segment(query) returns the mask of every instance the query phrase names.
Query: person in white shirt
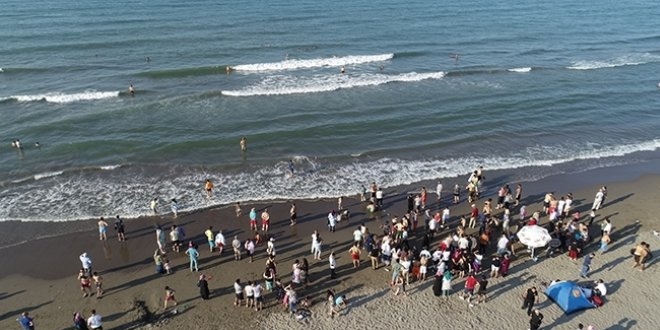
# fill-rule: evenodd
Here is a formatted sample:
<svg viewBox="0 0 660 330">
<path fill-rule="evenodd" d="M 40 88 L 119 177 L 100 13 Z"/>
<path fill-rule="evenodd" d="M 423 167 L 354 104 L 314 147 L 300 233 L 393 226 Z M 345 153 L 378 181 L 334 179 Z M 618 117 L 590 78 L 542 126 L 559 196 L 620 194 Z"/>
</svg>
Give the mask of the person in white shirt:
<svg viewBox="0 0 660 330">
<path fill-rule="evenodd" d="M 463 250 L 467 250 L 469 246 L 469 242 L 468 238 L 464 235 L 463 235 L 459 238 L 458 243 L 458 245 L 459 249 Z"/>
<path fill-rule="evenodd" d="M 330 271 L 331 271 L 331 279 L 337 278 L 336 277 L 335 269 L 336 267 L 336 262 L 334 254 L 334 252 L 333 250 L 330 254 L 328 259 Z"/>
<path fill-rule="evenodd" d="M 241 243 L 237 236 L 235 236 L 232 242 L 232 246 L 235 260 L 240 260 L 241 258 Z"/>
<path fill-rule="evenodd" d="M 225 238 L 221 230 L 220 230 L 215 237 L 215 246 L 218 248 L 219 254 L 223 254 L 222 253 L 226 244 Z"/>
<path fill-rule="evenodd" d="M 88 318 L 87 323 L 90 329 L 97 330 L 102 330 L 102 317 L 98 314 L 97 314 L 95 309 L 91 309 L 91 316 Z"/>
<path fill-rule="evenodd" d="M 81 260 L 82 267 L 86 273 L 90 273 L 91 275 L 92 262 L 90 258 L 88 256 L 86 252 L 85 252 L 79 256 L 80 262 Z"/>
<path fill-rule="evenodd" d="M 335 230 L 337 219 L 337 215 L 335 211 L 333 209 L 328 215 L 328 227 L 331 232 L 335 232 Z"/>
<path fill-rule="evenodd" d="M 383 198 L 384 198 L 382 189 L 380 187 L 376 192 L 376 197 L 375 195 L 377 204 L 379 207 L 383 207 Z"/>
<path fill-rule="evenodd" d="M 353 233 L 354 241 L 360 248 L 362 247 L 363 235 L 363 234 L 360 228 L 358 227 Z"/>
<path fill-rule="evenodd" d="M 256 305 L 254 299 L 254 289 L 251 281 L 248 281 L 248 282 L 244 289 L 246 297 L 247 302 L 247 306 L 248 308 L 257 306 Z"/>
<path fill-rule="evenodd" d="M 602 279 L 600 279 L 596 282 L 595 291 L 596 289 L 601 297 L 602 297 L 606 296 L 607 292 L 607 289 Z"/>
<path fill-rule="evenodd" d="M 316 235 L 312 235 L 313 240 L 312 245 L 312 250 L 313 256 L 315 260 L 323 260 L 321 259 L 322 249 L 322 240 L 320 236 L 315 230 Z"/>
<path fill-rule="evenodd" d="M 566 204 L 566 200 L 564 196 L 562 196 L 558 202 L 557 205 L 557 215 L 559 219 L 562 219 L 563 217 L 564 211 Z"/>
<path fill-rule="evenodd" d="M 441 182 L 438 182 L 437 184 L 436 191 L 437 197 L 437 201 L 440 202 L 441 198 L 441 197 L 443 186 Z"/>
<path fill-rule="evenodd" d="M 266 251 L 267 255 L 275 257 L 276 255 L 275 245 L 274 244 L 275 238 L 271 237 L 267 243 L 267 246 Z"/>
<path fill-rule="evenodd" d="M 595 211 L 599 210 L 602 205 L 602 204 L 604 197 L 604 193 L 602 189 L 599 189 L 596 195 L 595 196 L 594 201 L 592 206 L 592 210 L 596 210 Z"/>
<path fill-rule="evenodd" d="M 500 255 L 504 254 L 508 252 L 507 247 L 509 241 L 505 234 L 503 234 L 499 239 L 497 243 L 497 253 Z"/>
<path fill-rule="evenodd" d="M 310 249 L 310 253 L 314 254 L 314 250 L 316 242 L 317 242 L 318 238 L 319 235 L 317 230 L 314 230 L 314 231 L 311 236 L 312 237 L 312 241 Z"/>
<path fill-rule="evenodd" d="M 443 227 L 446 226 L 446 225 L 450 218 L 450 209 L 447 207 L 445 207 L 442 212 L 442 222 L 441 226 Z"/>
<path fill-rule="evenodd" d="M 234 284 L 235 296 L 235 300 L 234 304 L 237 306 L 241 306 L 242 303 L 244 299 L 243 289 L 240 283 L 240 279 L 236 279 L 235 283 Z"/>
<path fill-rule="evenodd" d="M 255 301 L 255 311 L 259 311 L 259 310 L 263 309 L 263 288 L 260 284 L 255 281 L 253 285 L 253 293 Z"/>
</svg>

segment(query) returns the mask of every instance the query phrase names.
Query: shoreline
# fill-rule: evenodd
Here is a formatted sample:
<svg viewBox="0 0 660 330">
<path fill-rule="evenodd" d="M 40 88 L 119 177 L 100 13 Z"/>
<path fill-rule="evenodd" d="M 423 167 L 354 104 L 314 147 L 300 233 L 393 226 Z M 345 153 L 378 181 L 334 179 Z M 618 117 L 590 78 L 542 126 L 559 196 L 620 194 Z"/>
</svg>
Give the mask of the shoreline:
<svg viewBox="0 0 660 330">
<path fill-rule="evenodd" d="M 577 190 L 586 186 L 596 185 L 603 181 L 599 178 L 603 177 L 610 182 L 632 181 L 641 176 L 649 174 L 660 174 L 660 151 L 657 156 L 638 163 L 602 167 L 571 173 L 560 173 L 547 176 L 537 180 L 519 180 L 516 176 L 516 169 L 509 169 L 486 171 L 487 176 L 485 193 L 492 194 L 497 190 L 498 184 L 506 183 L 511 184 L 520 183 L 524 185 L 524 196 L 530 192 L 535 194 L 544 193 L 543 188 L 555 181 L 559 182 L 558 186 L 565 190 Z M 95 231 L 98 218 L 89 219 L 53 221 L 13 220 L 0 222 L 0 232 L 14 234 L 0 236 L 0 251 L 12 247 L 19 246 L 34 240 L 52 238 L 71 234 Z M 418 182 L 394 187 L 384 188 L 386 199 L 395 198 L 401 198 L 401 194 L 418 191 L 422 186 L 426 186 L 431 200 L 434 200 L 436 184 L 438 180 L 426 180 Z M 241 202 L 242 208 L 251 205 L 284 204 L 294 202 L 333 202 L 339 196 L 331 198 L 309 198 L 290 200 L 264 200 Z M 469 172 L 463 176 L 439 179 L 443 184 L 443 199 L 450 195 L 454 183 L 460 183 L 462 191 L 462 200 L 465 196 L 464 185 Z M 156 215 L 148 215 L 130 218 L 121 217 L 127 225 L 137 221 L 166 222 L 173 215 L 169 212 Z M 180 217 L 189 217 L 197 214 L 225 209 L 229 209 L 232 213 L 234 204 L 224 204 L 197 208 L 190 211 L 179 212 Z M 108 215 L 104 218 L 110 224 L 109 233 L 113 232 L 114 215 Z M 342 197 L 346 199 L 355 198 L 356 194 Z M 169 205 L 161 205 L 160 208 L 169 210 Z"/>
</svg>

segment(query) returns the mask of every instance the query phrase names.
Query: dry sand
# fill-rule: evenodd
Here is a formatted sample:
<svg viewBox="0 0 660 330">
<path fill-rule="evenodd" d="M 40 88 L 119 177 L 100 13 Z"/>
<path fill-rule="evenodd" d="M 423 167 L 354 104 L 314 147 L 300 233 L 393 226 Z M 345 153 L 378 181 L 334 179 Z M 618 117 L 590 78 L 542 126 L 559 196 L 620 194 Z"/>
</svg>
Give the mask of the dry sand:
<svg viewBox="0 0 660 330">
<path fill-rule="evenodd" d="M 230 250 L 218 258 L 217 252 L 211 255 L 201 235 L 209 225 L 222 229 L 228 241 L 236 234 L 243 240 L 247 237 L 248 221 L 246 216 L 236 220 L 232 208 L 219 208 L 173 218 L 168 216 L 127 220 L 127 242 L 117 242 L 111 229 L 108 242 L 98 242 L 94 220 L 65 224 L 1 224 L 3 236 L 18 236 L 2 242 L 17 243 L 23 231 L 32 237 L 69 232 L 0 249 L 0 260 L 0 329 L 20 329 L 15 319 L 24 310 L 34 316 L 37 329 L 71 329 L 71 314 L 81 310 L 87 317 L 93 307 L 104 317 L 104 329 L 158 328 L 167 329 L 217 329 L 221 328 L 284 329 L 409 328 L 420 329 L 449 325 L 456 329 L 528 329 L 526 313 L 520 309 L 522 291 L 528 287 L 556 279 L 578 280 L 581 261 L 573 262 L 564 255 L 532 262 L 522 249 L 513 263 L 510 276 L 489 280 L 489 302 L 471 308 L 455 295 L 463 286 L 462 281 L 454 280 L 452 295 L 448 301 L 432 296 L 432 280 L 410 284 L 407 296 L 393 296 L 388 285 L 390 272 L 369 269 L 365 255 L 362 270 L 353 272 L 347 252 L 355 227 L 364 220 L 372 233 L 380 233 L 378 220 L 365 220 L 363 206 L 355 198 L 345 198 L 344 205 L 348 205 L 353 214 L 350 224 L 340 224 L 337 233 L 328 233 L 325 228 L 326 213 L 337 205 L 335 201 L 298 201 L 299 224 L 293 229 L 288 224 L 288 203 L 253 205 L 259 209 L 269 205 L 274 224 L 271 233 L 276 238 L 278 269 L 285 282 L 289 280 L 292 260 L 306 257 L 310 262 L 312 285 L 298 295 L 313 297 L 312 317 L 300 323 L 275 303 L 271 294 L 266 296 L 266 310 L 259 312 L 233 306 L 233 279 L 259 279 L 264 267 L 265 245 L 258 246 L 258 257 L 254 263 L 233 261 Z M 645 239 L 657 257 L 660 239 L 652 235 L 652 229 L 660 229 L 656 214 L 660 211 L 656 201 L 660 187 L 660 175 L 647 175 L 633 179 L 610 169 L 611 176 L 596 172 L 605 182 L 582 182 L 577 178 L 594 177 L 594 172 L 553 177 L 525 185 L 525 202 L 531 210 L 538 209 L 543 192 L 551 190 L 560 195 L 572 190 L 575 196 L 575 206 L 582 211 L 589 208 L 598 185 L 607 184 L 609 193 L 606 206 L 598 212 L 597 221 L 609 215 L 614 225 L 613 242 L 610 251 L 594 259 L 592 279 L 603 278 L 609 290 L 604 307 L 566 315 L 542 294 L 538 305 L 545 317 L 543 329 L 576 329 L 578 322 L 595 325 L 597 329 L 658 329 L 660 325 L 654 302 L 660 298 L 656 260 L 643 272 L 632 269 L 629 249 Z M 201 301 L 196 285 L 198 273 L 190 273 L 185 256 L 172 256 L 175 273 L 168 276 L 155 275 L 151 256 L 156 246 L 153 226 L 157 223 L 164 225 L 175 223 L 183 225 L 189 237 L 194 236 L 200 245 L 200 272 L 214 277 L 209 283 L 213 299 Z M 76 277 L 80 264 L 77 257 L 86 250 L 91 256 L 95 267 L 105 278 L 106 295 L 101 299 L 81 297 Z M 339 279 L 330 281 L 327 261 L 313 262 L 309 252 L 312 229 L 319 229 L 326 243 L 324 257 L 333 247 L 338 254 Z M 330 319 L 323 301 L 328 287 L 347 295 L 351 305 L 341 316 Z M 398 187 L 387 191 L 386 207 L 389 214 L 401 214 L 405 206 L 405 194 L 413 187 Z M 167 284 L 176 290 L 180 313 L 162 312 L 163 289 Z M 467 212 L 466 202 L 452 208 L 453 217 Z M 136 302 L 143 303 L 145 308 L 136 308 Z M 628 181 L 616 182 L 620 177 Z"/>
</svg>

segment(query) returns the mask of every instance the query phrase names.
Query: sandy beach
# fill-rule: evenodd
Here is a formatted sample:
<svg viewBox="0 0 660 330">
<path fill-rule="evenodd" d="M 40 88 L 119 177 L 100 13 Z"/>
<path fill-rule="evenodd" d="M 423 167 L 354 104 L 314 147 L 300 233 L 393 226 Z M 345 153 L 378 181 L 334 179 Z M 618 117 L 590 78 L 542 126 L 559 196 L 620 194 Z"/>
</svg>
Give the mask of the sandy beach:
<svg viewBox="0 0 660 330">
<path fill-rule="evenodd" d="M 440 326 L 451 326 L 456 329 L 527 329 L 529 324 L 525 311 L 520 309 L 525 288 L 558 279 L 586 282 L 579 277 L 581 259 L 572 262 L 565 254 L 532 261 L 523 247 L 518 247 L 509 276 L 489 279 L 488 302 L 471 307 L 457 296 L 463 285 L 463 280 L 454 279 L 449 300 L 433 296 L 433 279 L 412 282 L 405 295 L 394 296 L 388 284 L 391 274 L 382 269 L 371 270 L 364 252 L 360 271 L 354 271 L 347 251 L 352 241 L 352 233 L 363 221 L 372 233 L 381 234 L 380 224 L 395 215 L 402 215 L 406 208 L 406 193 L 426 185 L 430 191 L 435 191 L 435 181 L 386 189 L 385 209 L 380 219 L 368 219 L 364 205 L 354 196 L 345 197 L 343 203 L 352 213 L 349 223 L 340 223 L 335 233 L 327 232 L 326 214 L 337 206 L 336 200 L 295 201 L 298 208 L 298 224 L 291 228 L 288 217 L 290 201 L 265 204 L 243 205 L 243 216 L 237 219 L 232 206 L 206 210 L 173 218 L 171 214 L 126 220 L 127 242 L 118 242 L 112 229 L 107 241 L 99 241 L 94 220 L 65 223 L 0 223 L 3 234 L 0 261 L 4 266 L 0 270 L 0 329 L 20 329 L 16 319 L 22 311 L 29 311 L 39 329 L 71 329 L 73 312 L 81 312 L 87 317 L 94 308 L 103 316 L 104 329 L 144 329 L 156 327 L 167 329 L 215 329 L 219 328 L 292 329 L 398 328 L 403 326 L 421 329 Z M 531 212 L 540 209 L 544 193 L 550 191 L 560 195 L 572 192 L 575 197 L 574 208 L 586 215 L 598 186 L 607 185 L 609 194 L 605 206 L 597 212 L 596 223 L 609 216 L 614 226 L 610 251 L 595 256 L 589 281 L 602 278 L 609 289 L 604 306 L 567 315 L 542 293 L 537 306 L 545 316 L 541 329 L 576 329 L 578 323 L 594 325 L 596 329 L 654 329 L 660 325 L 653 313 L 660 291 L 653 283 L 659 279 L 656 259 L 642 272 L 632 268 L 630 249 L 643 240 L 649 243 L 655 256 L 660 239 L 651 232 L 660 228 L 656 215 L 660 178 L 651 163 L 554 176 L 535 182 L 524 182 L 523 202 Z M 299 297 L 310 297 L 312 316 L 299 323 L 276 302 L 271 292 L 266 295 L 264 311 L 233 306 L 233 280 L 260 280 L 266 258 L 265 244 L 258 245 L 255 261 L 234 261 L 230 249 L 221 254 L 209 252 L 203 233 L 210 226 L 221 230 L 229 242 L 236 234 L 242 241 L 249 236 L 248 213 L 250 207 L 269 209 L 271 216 L 270 236 L 275 238 L 278 268 L 284 284 L 290 281 L 293 260 L 305 258 L 310 261 L 309 287 L 298 292 Z M 155 274 L 152 257 L 156 244 L 154 228 L 157 224 L 164 227 L 173 224 L 183 226 L 189 238 L 199 244 L 201 272 L 190 272 L 186 255 L 168 253 L 175 273 L 169 275 Z M 93 268 L 104 277 L 105 296 L 101 299 L 81 296 L 76 274 L 81 266 L 77 256 L 86 251 L 93 260 Z M 327 288 L 347 296 L 349 307 L 338 316 L 329 318 L 324 302 Z M 310 253 L 311 232 L 318 229 L 324 239 L 323 261 L 314 261 Z M 485 196 L 477 204 L 494 195 L 497 187 L 507 181 L 507 173 L 488 173 Z M 174 288 L 179 305 L 176 314 L 162 308 L 165 285 Z M 211 300 L 201 300 L 196 284 L 199 274 L 210 276 Z M 469 206 L 464 200 L 460 205 L 451 207 L 453 231 L 459 217 L 469 212 Z M 330 250 L 336 251 L 338 278 L 330 280 L 327 257 Z M 442 180 L 445 187 L 442 205 L 448 205 L 452 184 L 466 179 Z M 424 225 L 410 238 L 411 243 L 420 244 Z M 429 194 L 430 208 L 436 211 L 435 194 Z M 589 252 L 597 250 L 597 239 L 585 249 Z M 449 232 L 434 238 L 433 246 Z"/>
</svg>

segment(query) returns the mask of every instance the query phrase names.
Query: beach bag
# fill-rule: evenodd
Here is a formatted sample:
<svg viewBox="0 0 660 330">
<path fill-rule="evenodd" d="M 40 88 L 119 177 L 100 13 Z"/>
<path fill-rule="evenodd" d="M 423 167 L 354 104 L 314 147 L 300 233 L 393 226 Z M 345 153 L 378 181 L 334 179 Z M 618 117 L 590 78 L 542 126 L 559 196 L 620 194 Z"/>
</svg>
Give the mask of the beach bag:
<svg viewBox="0 0 660 330">
<path fill-rule="evenodd" d="M 604 303 L 601 296 L 593 295 L 592 298 L 592 302 L 598 307 L 602 306 Z"/>
</svg>

